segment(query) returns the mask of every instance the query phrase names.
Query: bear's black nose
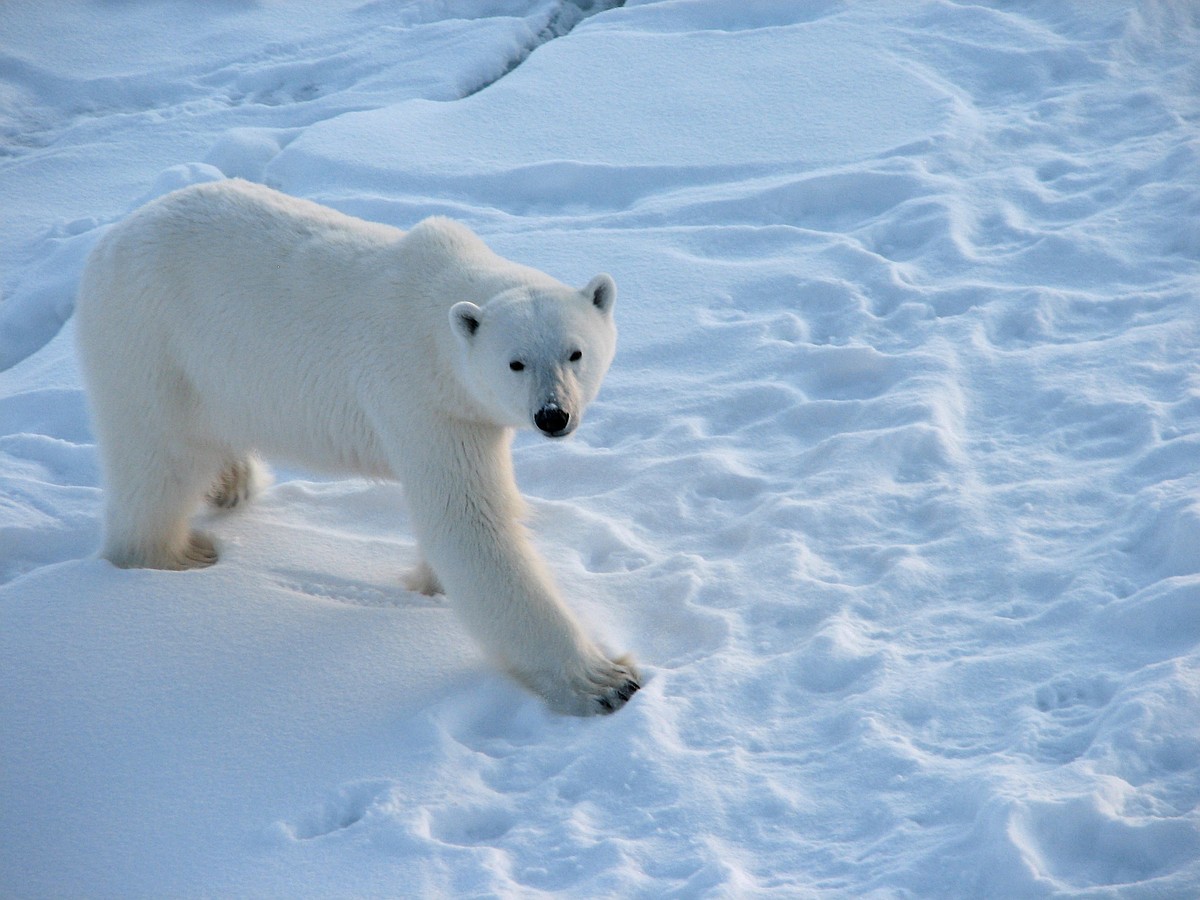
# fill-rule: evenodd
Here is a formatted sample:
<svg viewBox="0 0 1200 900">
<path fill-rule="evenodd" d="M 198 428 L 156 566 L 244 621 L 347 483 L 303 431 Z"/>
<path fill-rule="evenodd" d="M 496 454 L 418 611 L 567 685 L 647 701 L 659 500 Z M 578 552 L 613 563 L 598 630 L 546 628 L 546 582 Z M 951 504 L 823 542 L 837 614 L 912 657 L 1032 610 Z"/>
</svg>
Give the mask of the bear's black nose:
<svg viewBox="0 0 1200 900">
<path fill-rule="evenodd" d="M 567 433 L 570 422 L 570 416 L 568 412 L 555 405 L 549 405 L 537 411 L 534 417 L 534 422 L 538 429 L 548 436 L 557 437 Z"/>
</svg>

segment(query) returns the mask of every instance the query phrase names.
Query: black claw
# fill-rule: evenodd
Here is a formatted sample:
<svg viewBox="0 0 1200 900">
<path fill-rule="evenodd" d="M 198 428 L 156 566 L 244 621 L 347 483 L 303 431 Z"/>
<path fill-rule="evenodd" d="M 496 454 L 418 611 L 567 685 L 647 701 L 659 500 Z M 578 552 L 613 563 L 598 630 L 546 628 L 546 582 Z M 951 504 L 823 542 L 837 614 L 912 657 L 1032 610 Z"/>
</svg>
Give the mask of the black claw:
<svg viewBox="0 0 1200 900">
<path fill-rule="evenodd" d="M 632 680 L 627 680 L 618 690 L 618 695 L 623 702 L 629 700 L 632 695 L 640 689 L 640 684 Z"/>
<path fill-rule="evenodd" d="M 608 696 L 596 696 L 596 701 L 605 712 L 610 713 L 625 703 L 640 689 L 641 685 L 635 679 L 628 679 L 615 689 L 616 701 Z"/>
</svg>

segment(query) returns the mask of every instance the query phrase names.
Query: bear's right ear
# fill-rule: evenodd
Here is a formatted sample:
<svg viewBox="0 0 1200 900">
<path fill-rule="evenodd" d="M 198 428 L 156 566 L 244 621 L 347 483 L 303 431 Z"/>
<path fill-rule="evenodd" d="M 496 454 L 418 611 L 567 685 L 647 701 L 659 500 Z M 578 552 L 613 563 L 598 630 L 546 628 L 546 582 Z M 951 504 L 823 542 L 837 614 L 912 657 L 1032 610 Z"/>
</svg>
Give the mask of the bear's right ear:
<svg viewBox="0 0 1200 900">
<path fill-rule="evenodd" d="M 449 311 L 449 319 L 453 332 L 465 343 L 469 343 L 478 329 L 482 319 L 482 309 L 475 304 L 468 301 L 462 301 L 453 305 Z"/>
</svg>

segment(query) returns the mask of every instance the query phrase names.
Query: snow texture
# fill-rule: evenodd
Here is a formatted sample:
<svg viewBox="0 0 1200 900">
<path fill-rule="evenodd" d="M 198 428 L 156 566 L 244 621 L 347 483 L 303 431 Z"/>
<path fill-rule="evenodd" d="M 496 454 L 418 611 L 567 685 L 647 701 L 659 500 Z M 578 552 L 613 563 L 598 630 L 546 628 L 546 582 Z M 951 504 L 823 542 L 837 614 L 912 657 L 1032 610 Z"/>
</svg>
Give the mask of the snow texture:
<svg viewBox="0 0 1200 900">
<path fill-rule="evenodd" d="M 651 0 L 573 5 L 549 0 L 342 0 L 320 4 L 13 2 L 0 18 L 0 895 L 7 897 L 393 897 L 420 896 L 1190 898 L 1200 894 L 1200 17 L 1188 0 L 976 4 Z M 73 349 L 72 302 L 83 258 L 105 226 L 173 186 L 239 175 L 401 228 L 433 213 L 461 218 L 503 254 L 577 284 L 606 269 L 621 287 L 619 355 L 585 426 L 565 444 L 522 435 L 514 456 L 538 541 L 574 609 L 613 645 L 634 650 L 649 682 L 616 716 L 584 721 L 556 716 L 481 659 L 446 606 L 399 585 L 416 556 L 400 487 L 282 472 L 258 505 L 210 520 L 223 560 L 205 572 L 119 571 L 96 559 L 100 496 L 95 452 Z"/>
</svg>

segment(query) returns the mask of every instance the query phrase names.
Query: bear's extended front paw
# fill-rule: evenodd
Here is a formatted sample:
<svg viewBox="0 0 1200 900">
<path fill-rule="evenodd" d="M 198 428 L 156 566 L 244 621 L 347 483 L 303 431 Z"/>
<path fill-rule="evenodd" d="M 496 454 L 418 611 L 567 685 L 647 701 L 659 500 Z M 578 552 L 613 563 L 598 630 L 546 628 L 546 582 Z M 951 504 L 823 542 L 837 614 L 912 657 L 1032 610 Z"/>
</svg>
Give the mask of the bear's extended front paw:
<svg viewBox="0 0 1200 900">
<path fill-rule="evenodd" d="M 627 656 L 614 660 L 599 656 L 581 665 L 564 678 L 561 674 L 556 678 L 544 675 L 524 679 L 557 711 L 567 714 L 581 716 L 609 714 L 621 708 L 641 686 L 641 678 L 631 659 Z"/>
<path fill-rule="evenodd" d="M 626 662 L 617 661 L 615 672 L 615 679 L 598 686 L 600 690 L 594 697 L 594 701 L 599 708 L 597 712 L 604 714 L 612 713 L 624 705 L 641 686 L 640 677 L 636 670 Z"/>
</svg>

